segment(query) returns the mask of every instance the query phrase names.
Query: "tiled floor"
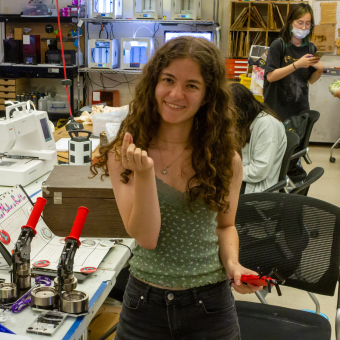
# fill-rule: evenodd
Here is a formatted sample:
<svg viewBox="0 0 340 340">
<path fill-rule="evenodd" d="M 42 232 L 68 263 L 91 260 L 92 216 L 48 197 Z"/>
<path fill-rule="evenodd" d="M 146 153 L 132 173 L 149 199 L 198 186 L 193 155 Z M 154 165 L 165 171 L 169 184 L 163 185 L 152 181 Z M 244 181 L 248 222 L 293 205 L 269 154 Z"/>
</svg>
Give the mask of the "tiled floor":
<svg viewBox="0 0 340 340">
<path fill-rule="evenodd" d="M 310 146 L 309 154 L 313 164 L 307 165 L 303 160 L 303 167 L 308 172 L 315 167 L 322 167 L 325 171 L 324 175 L 316 182 L 311 187 L 308 195 L 333 204 L 337 206 L 340 206 L 340 149 L 334 149 L 333 157 L 337 158 L 336 163 L 329 163 L 330 153 L 330 147 Z M 315 309 L 315 305 L 307 294 L 308 293 L 298 290 L 282 286 L 282 295 L 280 298 L 275 291 L 271 294 L 268 294 L 266 299 L 269 304 L 298 309 Z M 321 307 L 321 312 L 328 316 L 332 326 L 332 340 L 335 340 L 335 333 L 334 329 L 335 321 L 337 298 L 337 291 L 333 297 L 316 295 Z M 234 292 L 235 299 L 240 300 L 256 302 L 259 302 L 257 298 L 254 294 L 250 295 L 242 295 Z"/>
</svg>

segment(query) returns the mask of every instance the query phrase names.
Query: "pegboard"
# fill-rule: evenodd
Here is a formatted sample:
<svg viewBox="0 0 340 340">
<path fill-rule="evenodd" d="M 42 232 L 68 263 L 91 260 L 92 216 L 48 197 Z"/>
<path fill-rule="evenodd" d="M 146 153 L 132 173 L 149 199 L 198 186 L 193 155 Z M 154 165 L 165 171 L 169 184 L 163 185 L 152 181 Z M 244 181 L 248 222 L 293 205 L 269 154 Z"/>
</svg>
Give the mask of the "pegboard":
<svg viewBox="0 0 340 340">
<path fill-rule="evenodd" d="M 336 16 L 337 23 L 336 26 L 335 39 L 339 38 L 338 33 L 338 29 L 340 29 L 340 2 L 339 0 L 337 1 L 336 0 L 328 1 L 320 0 L 322 1 L 314 1 L 313 5 L 313 9 L 314 15 L 315 25 L 319 25 L 321 18 L 321 3 L 328 3 L 337 2 Z M 335 45 L 334 47 L 334 53 L 328 53 L 325 55 L 337 55 L 336 53 L 337 49 Z M 340 58 L 340 55 L 338 55 L 339 56 Z"/>
</svg>

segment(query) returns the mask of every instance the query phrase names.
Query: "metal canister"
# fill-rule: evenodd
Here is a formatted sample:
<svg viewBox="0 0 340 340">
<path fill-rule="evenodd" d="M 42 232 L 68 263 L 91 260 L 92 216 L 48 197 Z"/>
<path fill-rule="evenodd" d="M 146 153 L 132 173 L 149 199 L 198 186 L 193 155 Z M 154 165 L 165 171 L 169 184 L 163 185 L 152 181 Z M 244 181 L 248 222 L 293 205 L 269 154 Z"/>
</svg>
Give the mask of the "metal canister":
<svg viewBox="0 0 340 340">
<path fill-rule="evenodd" d="M 21 96 L 22 95 L 18 94 L 16 96 L 16 101 L 20 102 L 21 100 Z"/>
<path fill-rule="evenodd" d="M 35 95 L 34 94 L 32 100 L 33 102 L 36 109 L 38 107 L 38 103 L 37 96 Z"/>
<path fill-rule="evenodd" d="M 25 94 L 24 93 L 20 95 L 20 102 L 24 102 L 25 100 Z"/>
<path fill-rule="evenodd" d="M 29 289 L 31 286 L 31 271 L 29 263 L 26 262 L 19 266 L 18 265 L 17 272 L 17 282 L 16 282 L 18 290 L 20 290 Z"/>
<path fill-rule="evenodd" d="M 77 278 L 75 278 L 73 274 L 69 274 L 68 277 L 64 279 L 64 283 L 62 289 L 60 290 L 68 292 L 74 290 L 77 286 Z M 57 276 L 54 280 L 54 284 L 55 288 L 58 292 L 59 289 L 59 285 L 58 278 Z"/>
<path fill-rule="evenodd" d="M 50 287 L 42 286 L 43 287 L 38 287 L 33 289 L 31 293 L 31 305 L 36 308 L 43 309 L 51 310 L 58 307 L 58 293 L 54 287 Z"/>
<path fill-rule="evenodd" d="M 13 283 L 1 283 L 0 286 L 0 303 L 4 304 L 13 302 L 16 300 L 17 296 L 17 288 L 15 284 Z"/>
<path fill-rule="evenodd" d="M 60 302 L 61 310 L 64 312 L 72 314 L 78 314 L 83 313 L 88 311 L 89 307 L 89 299 L 88 295 L 84 292 L 74 290 L 70 292 L 62 292 L 61 296 L 60 297 Z"/>
</svg>

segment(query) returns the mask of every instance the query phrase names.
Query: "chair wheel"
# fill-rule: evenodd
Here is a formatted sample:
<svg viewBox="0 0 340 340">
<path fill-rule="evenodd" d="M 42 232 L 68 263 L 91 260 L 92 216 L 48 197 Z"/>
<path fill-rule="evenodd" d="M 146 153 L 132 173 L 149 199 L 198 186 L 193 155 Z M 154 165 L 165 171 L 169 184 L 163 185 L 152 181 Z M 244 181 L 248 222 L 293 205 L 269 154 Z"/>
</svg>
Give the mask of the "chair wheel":
<svg viewBox="0 0 340 340">
<path fill-rule="evenodd" d="M 331 163 L 335 163 L 336 159 L 334 157 L 330 157 L 330 161 Z"/>
</svg>

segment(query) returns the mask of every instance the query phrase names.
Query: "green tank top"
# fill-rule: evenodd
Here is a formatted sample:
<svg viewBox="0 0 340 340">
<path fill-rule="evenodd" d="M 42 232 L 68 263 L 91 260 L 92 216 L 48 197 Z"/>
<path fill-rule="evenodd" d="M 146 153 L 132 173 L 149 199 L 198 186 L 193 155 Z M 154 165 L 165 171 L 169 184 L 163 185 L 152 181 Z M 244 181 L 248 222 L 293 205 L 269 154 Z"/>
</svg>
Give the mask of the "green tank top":
<svg viewBox="0 0 340 340">
<path fill-rule="evenodd" d="M 175 189 L 156 177 L 161 216 L 161 228 L 156 249 L 145 249 L 138 245 L 133 252 L 134 256 L 130 261 L 130 272 L 137 278 L 146 282 L 161 286 L 172 288 L 178 287 L 185 288 L 191 288 L 219 282 L 227 279 L 227 275 L 219 257 L 219 248 L 216 243 L 218 239 L 215 232 L 217 224 L 215 220 L 217 213 L 210 210 L 208 205 L 201 199 L 196 199 L 191 205 L 191 211 L 188 205 L 187 193 L 183 193 Z"/>
</svg>

